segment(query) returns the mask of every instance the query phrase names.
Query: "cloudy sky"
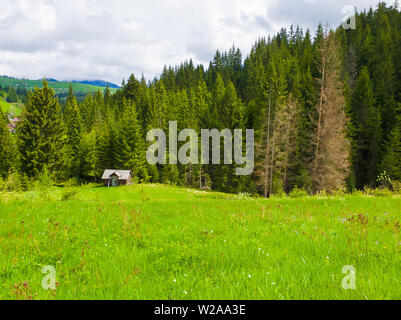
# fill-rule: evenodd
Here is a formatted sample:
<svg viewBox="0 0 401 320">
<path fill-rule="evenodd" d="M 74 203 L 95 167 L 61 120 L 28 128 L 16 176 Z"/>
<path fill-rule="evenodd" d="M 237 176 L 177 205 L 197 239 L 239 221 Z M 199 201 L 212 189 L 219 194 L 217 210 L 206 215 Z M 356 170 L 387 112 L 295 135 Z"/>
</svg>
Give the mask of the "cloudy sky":
<svg viewBox="0 0 401 320">
<path fill-rule="evenodd" d="M 275 34 L 282 27 L 288 27 L 292 24 L 315 30 L 318 21 L 327 22 L 332 26 L 338 26 L 345 15 L 344 6 L 354 6 L 359 10 L 377 5 L 378 0 L 200 0 L 71 0 L 67 1 L 55 0 L 1 0 L 0 21 L 0 74 L 33 79 L 38 79 L 44 76 L 64 80 L 102 79 L 119 84 L 133 72 L 139 78 L 143 72 L 146 78 L 151 79 L 159 74 L 164 65 L 175 65 L 190 58 L 196 63 L 208 64 L 217 49 L 223 51 L 229 49 L 234 43 L 246 56 L 257 37 Z"/>
</svg>

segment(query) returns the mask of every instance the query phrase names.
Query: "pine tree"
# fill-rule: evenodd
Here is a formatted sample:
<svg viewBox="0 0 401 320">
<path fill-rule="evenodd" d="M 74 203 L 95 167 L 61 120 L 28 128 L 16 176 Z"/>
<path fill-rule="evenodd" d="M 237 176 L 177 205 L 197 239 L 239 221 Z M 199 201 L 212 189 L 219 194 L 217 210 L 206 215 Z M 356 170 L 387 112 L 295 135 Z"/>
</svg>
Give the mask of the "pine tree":
<svg viewBox="0 0 401 320">
<path fill-rule="evenodd" d="M 29 177 L 38 177 L 45 166 L 53 174 L 57 174 L 58 178 L 64 174 L 66 158 L 65 160 L 65 147 L 66 137 L 59 104 L 57 98 L 54 97 L 54 90 L 48 87 L 47 81 L 43 79 L 43 89 L 35 88 L 28 101 L 19 126 L 18 137 L 18 144 L 21 160 L 21 171 Z"/>
<path fill-rule="evenodd" d="M 367 67 L 363 67 L 359 74 L 351 101 L 351 110 L 354 133 L 352 137 L 352 169 L 356 188 L 362 189 L 364 186 L 374 184 L 376 180 L 378 172 L 378 164 L 380 160 L 381 144 L 381 136 L 380 115 L 376 106 L 373 89 L 373 85 L 369 75 Z"/>
<path fill-rule="evenodd" d="M 390 137 L 389 141 L 386 147 L 384 158 L 381 165 L 381 172 L 386 171 L 390 178 L 396 180 L 401 181 L 401 103 L 398 108 L 399 109 L 397 119 L 396 125 L 395 125 Z"/>
<path fill-rule="evenodd" d="M 67 154 L 68 158 L 68 168 L 70 178 L 79 178 L 81 171 L 81 153 L 82 125 L 82 121 L 78 104 L 74 95 L 73 90 L 71 85 L 68 94 L 64 117 L 65 118 L 64 122 L 66 127 L 68 150 Z"/>
<path fill-rule="evenodd" d="M 13 154 L 12 153 L 13 145 L 12 147 L 12 142 L 9 130 L 7 126 L 7 118 L 0 112 L 0 151 L 1 149 L 0 156 L 0 177 L 4 178 L 7 176 L 8 172 L 11 167 L 11 165 L 15 160 L 12 159 Z"/>
<path fill-rule="evenodd" d="M 133 75 L 132 73 L 123 89 L 123 94 L 126 99 L 132 100 L 136 103 L 140 102 L 139 101 L 140 87 L 140 82 L 136 79 L 134 73 Z"/>
<path fill-rule="evenodd" d="M 133 176 L 138 178 L 141 181 L 147 181 L 148 178 L 146 161 L 145 156 L 145 152 L 143 140 L 143 136 L 135 107 L 135 103 L 133 101 L 129 102 L 124 99 L 124 113 L 118 124 L 119 130 L 118 140 L 115 142 L 118 147 L 116 151 L 116 165 L 121 169 L 127 169 L 131 170 Z"/>
<path fill-rule="evenodd" d="M 81 167 L 81 173 L 82 177 L 88 181 L 96 181 L 98 171 L 96 167 L 97 162 L 96 153 L 97 140 L 96 139 L 96 132 L 97 131 L 93 130 L 89 133 L 85 133 L 82 138 L 81 145 L 80 155 Z"/>
<path fill-rule="evenodd" d="M 12 87 L 8 87 L 7 93 L 7 97 L 6 101 L 10 103 L 16 103 L 18 100 L 17 93 L 16 95 L 16 90 Z"/>
<path fill-rule="evenodd" d="M 314 140 L 314 158 L 311 164 L 312 179 L 314 183 L 313 190 L 315 192 L 323 190 L 330 192 L 342 186 L 348 174 L 349 162 L 349 143 L 346 136 L 347 121 L 345 111 L 346 104 L 343 94 L 343 87 L 340 80 L 341 62 L 339 55 L 339 49 L 334 36 L 334 32 L 326 35 L 321 48 L 321 76 L 319 81 L 320 87 L 320 99 L 316 106 L 318 118 Z"/>
</svg>

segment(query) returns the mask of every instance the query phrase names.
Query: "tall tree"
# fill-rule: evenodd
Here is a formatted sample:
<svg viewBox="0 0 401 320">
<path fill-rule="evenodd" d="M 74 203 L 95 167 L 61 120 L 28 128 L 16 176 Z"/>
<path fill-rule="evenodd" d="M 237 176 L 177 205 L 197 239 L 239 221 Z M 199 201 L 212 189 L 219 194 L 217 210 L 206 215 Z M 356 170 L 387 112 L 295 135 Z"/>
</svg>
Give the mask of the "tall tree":
<svg viewBox="0 0 401 320">
<path fill-rule="evenodd" d="M 12 163 L 15 162 L 15 159 L 12 159 L 12 142 L 9 130 L 7 126 L 7 119 L 4 114 L 0 113 L 0 151 L 1 149 L 0 156 L 0 177 L 5 178 L 10 168 Z"/>
<path fill-rule="evenodd" d="M 355 184 L 356 188 L 361 189 L 366 185 L 370 185 L 375 183 L 378 172 L 378 165 L 380 160 L 381 144 L 381 122 L 379 110 L 376 106 L 373 89 L 373 85 L 367 67 L 363 67 L 357 79 L 354 92 L 351 101 L 351 111 L 354 130 L 352 138 L 352 171 L 355 178 Z"/>
<path fill-rule="evenodd" d="M 60 177 L 64 174 L 65 166 L 65 148 L 66 136 L 60 108 L 58 101 L 54 96 L 55 93 L 53 89 L 48 87 L 47 81 L 43 79 L 43 88 L 35 88 L 28 101 L 19 126 L 18 137 L 18 145 L 21 158 L 21 170 L 29 177 L 37 177 L 45 167 L 52 173 L 56 174 Z"/>
<path fill-rule="evenodd" d="M 67 98 L 67 102 L 64 114 L 64 122 L 66 127 L 68 150 L 67 154 L 68 156 L 68 165 L 69 175 L 71 178 L 75 177 L 79 178 L 81 171 L 81 153 L 82 125 L 82 119 L 80 114 L 80 110 L 75 96 L 72 87 L 70 85 L 69 94 Z"/>
<path fill-rule="evenodd" d="M 314 141 L 314 158 L 311 164 L 312 176 L 314 184 L 313 191 L 315 192 L 323 190 L 330 192 L 338 188 L 343 185 L 348 174 L 350 150 L 349 149 L 349 142 L 346 137 L 347 121 L 345 111 L 346 104 L 343 92 L 343 86 L 340 80 L 341 64 L 338 46 L 333 32 L 325 36 L 321 50 L 321 66 L 320 71 L 321 75 L 319 80 L 320 90 L 320 96 L 318 104 L 316 106 L 318 117 Z"/>
</svg>

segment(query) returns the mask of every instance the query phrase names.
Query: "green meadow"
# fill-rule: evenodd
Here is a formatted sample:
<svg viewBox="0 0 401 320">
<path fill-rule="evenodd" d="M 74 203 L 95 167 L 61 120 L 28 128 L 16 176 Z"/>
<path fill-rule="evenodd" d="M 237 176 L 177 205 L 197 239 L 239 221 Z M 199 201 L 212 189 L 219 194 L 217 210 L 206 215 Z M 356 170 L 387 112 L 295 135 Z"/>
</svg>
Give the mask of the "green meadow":
<svg viewBox="0 0 401 320">
<path fill-rule="evenodd" d="M 370 196 L 362 194 L 313 197 L 308 196 L 265 199 L 158 185 L 136 185 L 127 187 L 109 188 L 93 186 L 0 194 L 0 299 L 251 299 L 401 299 L 401 236 L 401 195 Z M 56 290 L 42 289 L 42 267 L 50 265 L 56 269 Z M 343 266 L 354 266 L 356 289 L 343 289 Z"/>
<path fill-rule="evenodd" d="M 21 114 L 23 106 L 23 104 L 19 102 L 20 103 L 8 103 L 5 99 L 4 97 L 0 96 L 0 113 L 13 113 L 17 116 L 19 116 Z"/>
<path fill-rule="evenodd" d="M 70 84 L 75 92 L 86 93 L 95 92 L 99 90 L 99 88 L 102 92 L 105 88 L 86 84 L 76 83 L 65 81 L 50 81 L 48 85 L 55 90 L 56 93 L 68 93 Z M 37 80 L 19 79 L 8 77 L 0 76 L 0 85 L 3 87 L 11 86 L 16 87 L 24 87 L 28 90 L 33 90 L 35 87 L 42 88 L 43 84 L 42 80 Z M 114 88 L 110 88 L 111 93 L 117 90 Z"/>
</svg>

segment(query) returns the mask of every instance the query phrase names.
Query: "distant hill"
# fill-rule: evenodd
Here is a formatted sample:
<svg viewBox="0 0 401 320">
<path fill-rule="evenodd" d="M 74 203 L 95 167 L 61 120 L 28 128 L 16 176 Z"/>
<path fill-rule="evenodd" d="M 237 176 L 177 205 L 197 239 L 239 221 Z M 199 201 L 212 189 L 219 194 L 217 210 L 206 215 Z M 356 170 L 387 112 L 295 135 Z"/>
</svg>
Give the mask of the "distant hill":
<svg viewBox="0 0 401 320">
<path fill-rule="evenodd" d="M 71 82 L 84 84 L 101 87 L 107 87 L 107 85 L 111 88 L 119 89 L 121 87 L 113 83 L 104 81 L 105 80 L 90 80 L 76 81 L 74 80 Z"/>
<path fill-rule="evenodd" d="M 74 92 L 84 94 L 92 92 L 96 92 L 98 89 L 103 90 L 104 86 L 88 84 L 70 81 L 58 81 L 54 79 L 50 78 L 49 81 L 49 87 L 51 87 L 55 90 L 57 94 L 67 93 L 70 85 L 72 85 Z M 38 80 L 20 79 L 15 78 L 6 76 L 0 76 L 0 85 L 3 87 L 9 86 L 14 87 L 25 87 L 28 91 L 36 87 L 42 88 L 42 80 Z M 117 90 L 118 86 L 116 88 L 110 86 L 110 90 L 113 92 Z"/>
<path fill-rule="evenodd" d="M 13 103 L 8 103 L 5 98 L 1 95 L 0 96 L 0 113 L 12 113 L 18 116 L 20 115 L 23 107 L 23 105 L 21 102 Z"/>
</svg>

